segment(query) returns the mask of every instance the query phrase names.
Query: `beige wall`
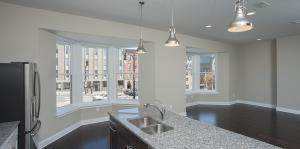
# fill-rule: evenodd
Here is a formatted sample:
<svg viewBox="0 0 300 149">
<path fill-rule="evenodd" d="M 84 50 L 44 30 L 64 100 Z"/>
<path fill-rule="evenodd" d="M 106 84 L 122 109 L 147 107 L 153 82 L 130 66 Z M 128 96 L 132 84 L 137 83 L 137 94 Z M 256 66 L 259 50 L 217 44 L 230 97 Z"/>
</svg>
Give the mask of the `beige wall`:
<svg viewBox="0 0 300 149">
<path fill-rule="evenodd" d="M 296 110 L 300 110 L 300 99 L 299 92 L 300 78 L 299 80 L 300 74 L 300 36 L 298 35 L 299 36 L 295 36 L 280 38 L 277 39 L 277 85 L 278 83 L 277 92 L 277 103 L 278 107 L 286 108 Z"/>
<path fill-rule="evenodd" d="M 261 103 L 270 104 L 272 103 L 272 76 L 271 45 L 271 41 L 261 41 L 263 42 L 258 42 L 246 45 L 240 47 L 239 54 L 239 66 L 238 64 L 239 72 L 238 76 L 239 86 L 239 90 L 238 99 L 243 100 Z"/>
<path fill-rule="evenodd" d="M 97 112 L 97 108 L 85 109 L 72 113 L 61 118 L 56 118 L 55 97 L 55 44 L 46 41 L 54 39 L 53 35 L 49 35 L 45 32 L 40 30 L 41 28 L 46 29 L 56 30 L 89 34 L 115 37 L 131 39 L 136 39 L 139 35 L 139 31 L 137 26 L 72 15 L 37 9 L 14 5 L 0 2 L 0 62 L 21 61 L 30 61 L 37 62 L 41 65 L 48 66 L 40 70 L 42 81 L 42 106 L 41 117 L 43 125 L 38 137 L 40 141 L 71 125 L 80 120 L 93 117 L 104 116 L 111 108 L 104 108 Z M 164 42 L 168 36 L 167 30 L 162 31 L 146 28 L 144 28 L 144 39 L 153 43 L 151 48 L 154 52 L 147 55 L 142 64 L 147 66 L 139 66 L 147 68 L 150 64 L 149 77 L 144 78 L 148 84 L 139 84 L 141 89 L 146 88 L 150 90 L 149 92 L 142 91 L 142 93 L 146 100 L 154 98 L 171 107 L 173 111 L 178 113 L 185 112 L 186 97 L 185 90 L 185 47 L 187 46 L 210 49 L 234 49 L 232 45 L 214 41 L 196 38 L 189 36 L 178 34 L 181 44 L 180 48 L 168 48 L 164 46 Z M 224 59 L 229 59 L 229 57 L 224 56 Z M 53 57 L 49 56 L 53 53 Z M 154 83 L 149 83 L 150 80 Z M 49 50 L 53 48 L 53 51 Z"/>
</svg>

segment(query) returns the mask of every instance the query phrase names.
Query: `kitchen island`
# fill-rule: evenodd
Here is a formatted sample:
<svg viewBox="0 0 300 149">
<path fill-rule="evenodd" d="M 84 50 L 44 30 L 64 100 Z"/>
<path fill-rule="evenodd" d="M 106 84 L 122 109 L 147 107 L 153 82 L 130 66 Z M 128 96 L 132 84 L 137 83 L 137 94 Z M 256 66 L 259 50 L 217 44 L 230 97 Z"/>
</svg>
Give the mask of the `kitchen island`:
<svg viewBox="0 0 300 149">
<path fill-rule="evenodd" d="M 116 148 L 139 149 L 145 148 L 164 149 L 233 149 L 279 149 L 279 147 L 239 134 L 217 127 L 210 125 L 205 124 L 195 120 L 185 117 L 179 115 L 169 111 L 166 112 L 165 117 L 163 121 L 161 121 L 157 111 L 143 108 L 133 108 L 131 109 L 116 110 L 109 113 L 110 117 L 111 127 L 111 131 L 116 134 L 117 131 L 119 134 L 115 135 L 111 135 L 113 138 L 111 138 L 112 149 Z M 172 127 L 173 129 L 165 132 L 153 134 L 149 134 L 139 128 L 131 123 L 130 120 L 141 117 L 146 117 L 144 116 L 148 116 L 160 122 L 165 125 Z M 114 137 L 123 136 L 124 139 L 129 141 L 121 143 L 117 141 L 122 139 L 122 138 L 115 139 Z M 114 144 L 121 144 L 121 146 L 114 146 Z"/>
<path fill-rule="evenodd" d="M 18 130 L 19 121 L 13 121 L 15 122 L 10 122 L 0 123 L 0 149 L 12 149 L 17 148 Z"/>
</svg>

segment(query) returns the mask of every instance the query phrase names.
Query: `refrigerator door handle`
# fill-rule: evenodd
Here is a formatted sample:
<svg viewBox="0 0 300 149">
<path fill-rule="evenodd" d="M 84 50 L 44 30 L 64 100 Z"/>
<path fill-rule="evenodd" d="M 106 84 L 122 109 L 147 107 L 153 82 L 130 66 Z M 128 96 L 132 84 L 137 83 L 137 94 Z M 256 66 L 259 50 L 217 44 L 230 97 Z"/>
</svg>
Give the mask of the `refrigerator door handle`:
<svg viewBox="0 0 300 149">
<path fill-rule="evenodd" d="M 38 82 L 38 94 L 36 107 L 37 107 L 35 115 L 37 119 L 38 118 L 39 118 L 40 113 L 41 99 L 41 87 L 40 76 L 38 72 L 35 72 L 37 77 L 37 82 L 38 80 L 37 84 Z"/>
</svg>

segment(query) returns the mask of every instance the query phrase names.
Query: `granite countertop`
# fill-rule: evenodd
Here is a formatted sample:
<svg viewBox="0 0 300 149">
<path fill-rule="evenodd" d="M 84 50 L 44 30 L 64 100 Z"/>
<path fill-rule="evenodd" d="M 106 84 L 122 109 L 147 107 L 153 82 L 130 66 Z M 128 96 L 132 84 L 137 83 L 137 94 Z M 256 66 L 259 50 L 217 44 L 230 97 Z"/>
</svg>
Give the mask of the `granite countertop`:
<svg viewBox="0 0 300 149">
<path fill-rule="evenodd" d="M 0 123 L 0 147 L 3 144 L 14 131 L 18 126 L 19 125 L 19 121 L 12 121 L 14 122 L 10 122 Z"/>
<path fill-rule="evenodd" d="M 144 116 L 150 116 L 156 120 L 160 121 L 160 119 L 158 111 L 151 110 L 151 108 L 131 108 L 133 109 L 114 110 L 111 112 L 109 112 L 110 115 L 131 131 L 138 137 L 146 143 L 153 148 L 158 149 L 223 149 L 279 149 L 279 147 L 239 134 L 217 127 L 211 125 L 205 124 L 195 120 L 185 117 L 179 115 L 172 112 L 167 111 L 165 119 L 161 122 L 174 128 L 175 129 L 159 134 L 150 135 L 145 133 L 138 128 L 132 124 L 128 122 L 127 118 L 128 119 Z"/>
</svg>

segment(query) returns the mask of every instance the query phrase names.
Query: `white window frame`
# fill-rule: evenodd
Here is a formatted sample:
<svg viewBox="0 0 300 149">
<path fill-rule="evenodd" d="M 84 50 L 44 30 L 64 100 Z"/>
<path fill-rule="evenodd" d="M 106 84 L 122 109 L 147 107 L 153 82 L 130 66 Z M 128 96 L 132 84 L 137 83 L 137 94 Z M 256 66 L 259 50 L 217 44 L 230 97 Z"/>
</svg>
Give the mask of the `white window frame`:
<svg viewBox="0 0 300 149">
<path fill-rule="evenodd" d="M 187 55 L 191 55 L 192 57 L 192 89 L 188 90 L 186 90 L 186 94 L 196 94 L 194 93 L 201 94 L 219 94 L 218 89 L 218 57 L 218 53 L 187 53 Z M 200 55 L 204 55 L 207 54 L 214 54 L 215 56 L 216 69 L 215 72 L 215 90 L 207 91 L 206 89 L 205 91 L 200 89 L 200 69 Z"/>
<path fill-rule="evenodd" d="M 71 67 L 70 71 L 72 84 L 71 89 L 71 100 L 70 104 L 62 107 L 56 107 L 56 117 L 62 117 L 68 114 L 85 108 L 106 107 L 112 106 L 114 104 L 135 105 L 139 105 L 139 99 L 132 101 L 127 101 L 117 99 L 117 84 L 116 73 L 119 72 L 119 52 L 118 54 L 120 48 L 116 46 L 104 45 L 98 45 L 98 44 L 67 42 L 70 46 L 70 55 L 69 53 Z M 107 100 L 103 100 L 90 102 L 83 102 L 82 98 L 83 96 L 83 85 L 82 78 L 83 74 L 81 65 L 82 61 L 82 54 L 86 54 L 81 52 L 83 47 L 90 48 L 102 48 L 107 50 L 106 56 L 107 72 L 107 90 L 108 96 Z M 57 43 L 67 43 L 61 40 L 57 40 Z M 56 101 L 57 103 L 57 98 Z"/>
<path fill-rule="evenodd" d="M 75 52 L 72 52 L 72 42 L 68 40 L 63 40 L 62 38 L 58 38 L 56 41 L 56 44 L 64 45 L 64 49 L 65 47 L 65 45 L 69 45 L 69 60 L 70 58 L 69 67 L 70 67 L 69 70 L 69 75 L 70 73 L 69 78 L 71 87 L 70 90 L 70 104 L 60 107 L 56 107 L 58 109 L 60 109 L 64 107 L 67 107 L 73 104 L 74 100 L 73 102 L 73 86 L 72 82 L 73 84 L 72 78 L 73 80 L 72 74 L 72 57 L 71 59 L 70 55 L 73 55 L 71 54 Z M 56 103 L 55 106 L 57 105 L 57 96 L 55 99 Z M 58 57 L 57 52 L 55 56 Z M 64 60 L 64 66 L 65 64 L 65 58 Z M 56 65 L 56 70 L 58 70 L 57 67 Z M 65 50 L 64 53 L 65 55 Z M 65 74 L 65 69 L 64 72 Z"/>
</svg>

